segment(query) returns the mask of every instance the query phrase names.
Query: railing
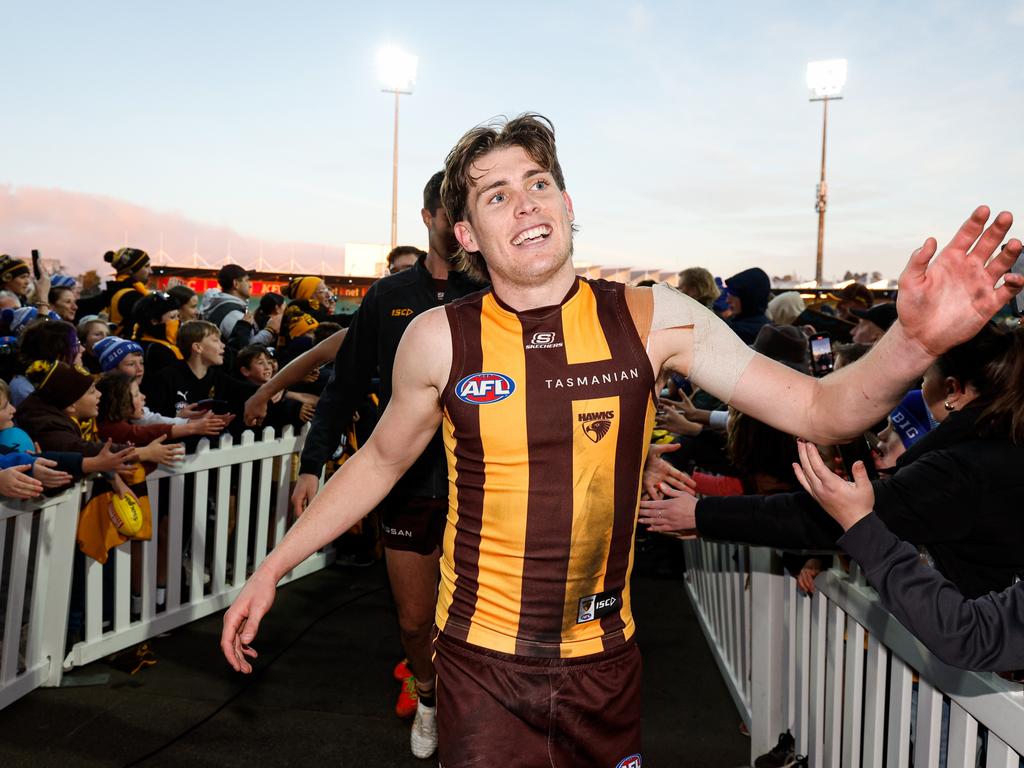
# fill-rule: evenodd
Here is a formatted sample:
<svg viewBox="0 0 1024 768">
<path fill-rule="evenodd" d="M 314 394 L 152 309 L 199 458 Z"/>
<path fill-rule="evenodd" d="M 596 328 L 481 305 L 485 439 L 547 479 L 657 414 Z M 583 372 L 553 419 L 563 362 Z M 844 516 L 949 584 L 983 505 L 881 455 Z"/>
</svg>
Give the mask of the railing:
<svg viewBox="0 0 1024 768">
<path fill-rule="evenodd" d="M 176 469 L 155 471 L 147 479 L 153 521 L 151 541 L 128 542 L 112 550 L 105 565 L 85 557 L 76 551 L 75 534 L 85 483 L 37 505 L 0 505 L 0 615 L 4 616 L 3 645 L 0 654 L 0 709 L 39 685 L 60 685 L 62 670 L 86 664 L 228 607 L 253 569 L 280 540 L 287 530 L 294 455 L 301 451 L 304 434 L 296 435 L 287 427 L 279 438 L 267 427 L 260 442 L 247 430 L 237 445 L 225 434 L 215 449 L 205 439 Z M 85 591 L 81 638 L 65 653 L 69 612 L 83 611 L 72 598 L 74 569 Z M 334 559 L 330 546 L 307 559 L 282 579 L 282 584 L 324 567 Z M 158 605 L 158 591 L 166 600 Z"/>
<path fill-rule="evenodd" d="M 79 507 L 79 491 L 71 489 L 58 496 L 38 502 L 12 503 L 0 506 L 0 618 L 3 622 L 0 632 L 0 709 L 42 684 L 57 685 L 60 680 L 72 571 L 71 554 L 75 545 L 75 533 Z"/>
<path fill-rule="evenodd" d="M 979 765 L 1017 768 L 1024 746 L 1024 694 L 1020 686 L 990 673 L 971 673 L 943 664 L 886 611 L 854 566 L 850 575 L 837 568 L 818 576 L 813 598 L 800 593 L 793 578 L 782 575 L 779 557 L 770 550 L 710 542 L 687 542 L 687 588 L 702 626 L 740 712 L 752 731 L 751 759 L 773 747 L 779 733 L 791 728 L 798 753 L 807 754 L 811 768 L 939 766 L 941 753 L 948 768 Z"/>
</svg>

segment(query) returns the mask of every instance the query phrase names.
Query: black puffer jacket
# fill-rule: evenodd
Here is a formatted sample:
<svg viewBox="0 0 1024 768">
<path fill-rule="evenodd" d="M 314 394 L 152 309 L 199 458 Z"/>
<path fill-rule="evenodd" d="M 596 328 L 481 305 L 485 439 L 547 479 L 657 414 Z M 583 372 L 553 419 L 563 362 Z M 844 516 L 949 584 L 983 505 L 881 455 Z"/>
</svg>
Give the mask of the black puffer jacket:
<svg viewBox="0 0 1024 768">
<path fill-rule="evenodd" d="M 1020 505 L 1024 494 L 1024 445 L 1015 445 L 1007 438 L 980 435 L 977 425 L 978 407 L 953 413 L 902 456 L 893 475 L 873 481 L 876 515 L 899 537 L 926 548 L 937 568 L 967 596 L 972 598 L 1003 589 L 1012 584 L 1016 575 L 1024 573 L 1024 514 Z M 825 549 L 833 547 L 843 531 L 818 505 L 808 493 L 802 492 L 769 496 L 703 498 L 696 505 L 696 522 L 700 534 L 709 538 L 744 541 L 752 544 L 797 549 Z"/>
</svg>

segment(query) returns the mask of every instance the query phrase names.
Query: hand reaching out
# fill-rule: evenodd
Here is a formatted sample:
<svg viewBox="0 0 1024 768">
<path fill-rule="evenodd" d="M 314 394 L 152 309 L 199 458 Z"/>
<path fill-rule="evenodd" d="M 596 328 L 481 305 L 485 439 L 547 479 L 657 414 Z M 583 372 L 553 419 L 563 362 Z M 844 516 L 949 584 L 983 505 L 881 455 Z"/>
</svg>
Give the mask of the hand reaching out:
<svg viewBox="0 0 1024 768">
<path fill-rule="evenodd" d="M 137 460 L 172 466 L 178 463 L 184 457 L 185 447 L 180 443 L 166 443 L 167 435 L 161 435 L 142 448 L 137 450 Z"/>
<path fill-rule="evenodd" d="M 111 451 L 111 442 L 109 438 L 104 444 L 102 450 L 96 456 L 83 458 L 82 467 L 84 473 L 100 472 L 123 471 L 131 469 L 131 462 L 135 459 L 136 449 L 130 446 L 118 452 Z"/>
<path fill-rule="evenodd" d="M 685 490 L 693 494 L 696 485 L 692 478 L 662 458 L 665 453 L 672 452 L 680 448 L 680 444 L 676 443 L 668 444 L 650 444 L 643 472 L 643 490 L 651 499 L 660 499 L 664 497 L 660 487 L 662 483 L 669 485 L 678 490 Z"/>
<path fill-rule="evenodd" d="M 823 562 L 818 558 L 809 558 L 804 564 L 797 577 L 798 585 L 802 591 L 809 595 L 813 594 L 815 590 L 814 578 L 823 571 Z"/>
<path fill-rule="evenodd" d="M 806 491 L 846 530 L 873 511 L 874 493 L 863 462 L 859 461 L 852 466 L 853 482 L 844 480 L 831 471 L 824 463 L 814 445 L 798 439 L 798 453 L 801 463 L 792 465 L 797 478 Z"/>
<path fill-rule="evenodd" d="M 43 489 L 43 483 L 26 473 L 32 469 L 32 465 L 25 464 L 12 467 L 0 471 L 0 496 L 15 499 L 30 499 L 40 495 Z"/>
<path fill-rule="evenodd" d="M 647 527 L 652 531 L 676 535 L 682 538 L 694 538 L 697 534 L 695 518 L 696 499 L 691 492 L 680 490 L 663 483 L 660 488 L 667 498 L 661 499 L 642 499 L 640 503 L 639 522 Z"/>
<path fill-rule="evenodd" d="M 40 457 L 33 463 L 31 473 L 34 478 L 42 483 L 45 488 L 58 488 L 69 484 L 74 480 L 69 473 L 59 470 L 53 468 L 57 466 L 57 461 Z"/>
</svg>

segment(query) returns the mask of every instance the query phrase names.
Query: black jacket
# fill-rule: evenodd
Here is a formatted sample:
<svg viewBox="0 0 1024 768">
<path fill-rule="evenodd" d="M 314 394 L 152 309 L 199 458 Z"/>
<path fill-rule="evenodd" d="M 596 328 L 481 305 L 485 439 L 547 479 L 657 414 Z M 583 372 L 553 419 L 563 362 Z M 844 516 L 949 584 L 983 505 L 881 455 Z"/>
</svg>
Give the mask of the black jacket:
<svg viewBox="0 0 1024 768">
<path fill-rule="evenodd" d="M 727 323 L 746 344 L 753 344 L 761 327 L 770 323 L 766 315 L 766 310 L 770 295 L 770 279 L 762 269 L 754 267 L 736 274 L 726 280 L 727 288 L 740 299 L 742 305 L 740 314 L 728 319 Z"/>
<path fill-rule="evenodd" d="M 1004 438 L 980 436 L 976 424 L 979 409 L 970 408 L 952 414 L 899 459 L 895 474 L 873 481 L 876 514 L 899 537 L 926 547 L 937 568 L 969 598 L 1005 589 L 1018 573 L 1024 573 L 1024 519 L 1019 502 L 1024 495 L 1024 447 Z M 754 544 L 796 549 L 822 549 L 832 547 L 843 531 L 806 492 L 773 495 L 706 498 L 696 504 L 696 524 L 702 535 L 712 538 L 743 541 Z"/>
<path fill-rule="evenodd" d="M 876 515 L 872 514 L 855 524 L 839 539 L 839 543 L 862 567 L 869 581 L 878 592 L 883 604 L 940 659 L 950 665 L 970 670 L 1005 671 L 1024 668 L 1024 581 L 999 592 L 968 600 L 941 573 L 922 562 L 916 548 L 895 536 Z"/>
<path fill-rule="evenodd" d="M 189 404 L 193 404 L 208 399 L 224 399 L 228 388 L 227 383 L 219 367 L 211 367 L 202 379 L 196 377 L 186 360 L 179 360 L 161 370 L 157 379 L 152 400 L 147 394 L 147 405 L 152 411 L 173 417 L 177 416 L 180 409 Z"/>
<path fill-rule="evenodd" d="M 410 322 L 421 313 L 477 291 L 482 287 L 459 272 L 450 272 L 443 296 L 439 298 L 437 286 L 421 258 L 414 267 L 376 282 L 369 289 L 354 317 L 335 359 L 334 373 L 321 395 L 301 457 L 300 472 L 319 475 L 324 465 L 333 455 L 354 412 L 370 391 L 371 379 L 380 375 L 380 411 L 384 410 L 391 397 L 393 364 L 400 339 Z M 394 487 L 399 495 L 437 498 L 447 497 L 447 462 L 439 431 L 423 453 Z"/>
</svg>

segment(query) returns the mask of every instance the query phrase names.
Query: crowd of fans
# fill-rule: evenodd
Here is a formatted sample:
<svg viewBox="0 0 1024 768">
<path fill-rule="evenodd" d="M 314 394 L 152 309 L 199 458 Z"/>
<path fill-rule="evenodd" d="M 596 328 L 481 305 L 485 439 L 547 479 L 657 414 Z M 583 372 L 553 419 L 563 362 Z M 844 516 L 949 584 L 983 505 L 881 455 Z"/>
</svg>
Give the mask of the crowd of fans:
<svg viewBox="0 0 1024 768">
<path fill-rule="evenodd" d="M 889 608 L 945 662 L 967 668 L 1009 672 L 1024 663 L 1024 644 L 1013 637 L 1024 625 L 1024 590 L 1014 585 L 1024 571 L 1024 520 L 1018 513 L 1024 482 L 1024 328 L 1012 304 L 973 338 L 941 356 L 886 419 L 853 443 L 842 446 L 812 446 L 720 403 L 678 375 L 665 382 L 657 418 L 658 455 L 688 474 L 648 471 L 639 519 L 652 530 L 682 537 L 693 535 L 799 551 L 836 549 L 839 565 L 849 566 L 845 551 L 855 556 Z M 755 267 L 726 280 L 719 293 L 706 270 L 695 268 L 680 272 L 678 289 L 716 310 L 741 337 L 763 354 L 804 373 L 824 375 L 865 355 L 899 318 L 895 297 L 880 297 L 856 283 L 809 303 L 796 291 L 770 296 L 767 275 Z M 783 562 L 804 592 L 814 592 L 816 576 L 834 563 L 831 556 L 784 555 Z M 793 763 L 793 738 L 783 733 L 776 749 L 756 761 L 762 768 Z M 815 338 L 828 338 L 824 368 L 812 359 Z"/>
<path fill-rule="evenodd" d="M 828 550 L 838 543 L 866 559 L 866 569 L 907 623 L 927 629 L 930 625 L 907 613 L 878 558 L 895 557 L 903 538 L 934 568 L 939 587 L 963 598 L 954 605 L 963 634 L 993 606 L 970 601 L 1006 590 L 1024 570 L 1024 523 L 1015 511 L 1023 488 L 1017 471 L 1024 456 L 1024 330 L 1009 312 L 986 326 L 976 337 L 943 355 L 884 421 L 848 446 L 809 446 L 722 403 L 678 374 L 663 380 L 651 461 L 647 469 L 639 518 L 650 530 L 680 536 L 698 535 L 799 550 Z M 104 256 L 117 275 L 101 290 L 83 296 L 74 277 L 34 273 L 28 262 L 3 255 L 0 264 L 0 497 L 24 500 L 67 485 L 90 473 L 104 473 L 114 490 L 137 488 L 154 466 L 175 464 L 203 437 L 240 433 L 257 403 L 262 424 L 278 428 L 308 422 L 329 376 L 337 344 L 317 346 L 346 325 L 324 280 L 311 275 L 294 278 L 285 293 L 254 297 L 248 271 L 231 263 L 218 271 L 219 289 L 200 296 L 183 284 L 164 292 L 150 290 L 150 259 L 141 249 L 125 248 Z M 807 301 L 797 290 L 772 295 L 769 277 L 760 267 L 744 270 L 723 281 L 697 266 L 680 272 L 678 289 L 714 311 L 753 349 L 802 373 L 824 375 L 865 355 L 898 319 L 896 297 L 877 294 L 857 283 Z M 789 556 L 785 563 L 804 591 L 813 592 L 815 576 L 832 564 L 829 557 Z M 1006 654 L 966 648 L 964 639 L 947 661 L 989 668 Z M 270 397 L 266 386 L 279 368 L 305 354 L 300 370 Z M 392 272 L 411 266 L 424 252 L 403 245 L 388 257 Z M 99 560 L 118 539 L 105 533 L 84 544 L 79 547 Z M 849 514 L 853 490 L 870 495 L 870 504 L 857 515 Z"/>
<path fill-rule="evenodd" d="M 245 399 L 276 372 L 278 366 L 342 327 L 346 318 L 334 315 L 335 300 L 322 278 L 307 275 L 292 279 L 285 293 L 252 297 L 250 275 L 240 265 L 228 264 L 218 271 L 219 288 L 201 296 L 186 285 L 175 285 L 165 292 L 150 289 L 151 268 L 148 254 L 136 248 L 122 248 L 103 257 L 117 275 L 102 288 L 85 295 L 75 277 L 35 272 L 28 261 L 0 255 L 0 484 L 0 496 L 11 499 L 30 499 L 46 489 L 59 489 L 94 471 L 128 479 L 136 469 L 175 464 L 203 437 L 215 438 L 227 430 L 238 436 Z M 277 428 L 290 424 L 298 428 L 311 417 L 323 380 L 312 374 L 296 390 L 281 392 L 270 405 L 265 425 Z"/>
</svg>

